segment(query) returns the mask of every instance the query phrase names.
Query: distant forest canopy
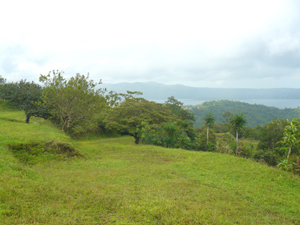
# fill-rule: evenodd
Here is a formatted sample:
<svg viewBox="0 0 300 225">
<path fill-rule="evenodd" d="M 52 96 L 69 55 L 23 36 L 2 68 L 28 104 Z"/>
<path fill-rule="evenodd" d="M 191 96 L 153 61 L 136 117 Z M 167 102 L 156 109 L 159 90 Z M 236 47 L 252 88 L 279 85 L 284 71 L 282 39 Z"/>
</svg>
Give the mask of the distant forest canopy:
<svg viewBox="0 0 300 225">
<path fill-rule="evenodd" d="M 217 101 L 209 101 L 189 108 L 189 111 L 193 112 L 196 118 L 195 125 L 196 128 L 202 127 L 204 124 L 204 117 L 210 112 L 212 112 L 214 116 L 217 123 L 224 123 L 225 118 L 223 117 L 224 113 L 229 112 L 232 114 L 236 114 L 243 113 L 247 121 L 246 126 L 250 127 L 263 126 L 274 119 L 287 119 L 291 120 L 294 118 L 300 118 L 300 108 L 292 109 L 288 108 L 284 109 L 279 109 L 275 107 L 269 107 L 262 105 L 255 105 L 237 101 L 221 100 Z"/>
<path fill-rule="evenodd" d="M 143 97 L 147 99 L 151 99 L 164 100 L 171 96 L 175 96 L 176 99 L 185 99 L 208 100 L 220 100 L 224 99 L 233 100 L 261 99 L 300 99 L 300 89 L 284 88 L 263 89 L 229 88 L 204 88 L 192 87 L 181 85 L 166 85 L 154 82 L 137 82 L 135 83 L 125 83 L 109 84 L 103 83 L 103 87 L 105 87 L 109 90 L 113 90 L 119 93 L 126 93 L 127 90 L 132 90 L 139 91 L 143 92 Z"/>
</svg>

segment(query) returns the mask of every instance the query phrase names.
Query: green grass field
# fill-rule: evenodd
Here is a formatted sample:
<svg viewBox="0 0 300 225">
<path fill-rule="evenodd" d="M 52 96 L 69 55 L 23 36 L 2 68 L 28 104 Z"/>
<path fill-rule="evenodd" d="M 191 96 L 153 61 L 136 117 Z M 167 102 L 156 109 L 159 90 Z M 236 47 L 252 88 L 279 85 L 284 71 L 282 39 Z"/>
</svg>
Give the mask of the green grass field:
<svg viewBox="0 0 300 225">
<path fill-rule="evenodd" d="M 48 122 L 34 117 L 29 125 L 24 123 L 25 116 L 23 112 L 9 109 L 0 103 L 0 224 L 186 224 L 300 224 L 300 178 L 290 173 L 242 158 L 224 154 L 188 151 L 179 149 L 169 149 L 153 146 L 135 145 L 133 139 L 129 137 L 74 141 Z M 50 157 L 52 153 L 45 153 L 48 157 L 34 153 L 27 163 L 21 160 L 23 155 L 10 150 L 9 146 L 15 145 L 37 143 L 42 145 L 50 142 L 68 144 L 81 153 L 82 157 Z"/>
</svg>

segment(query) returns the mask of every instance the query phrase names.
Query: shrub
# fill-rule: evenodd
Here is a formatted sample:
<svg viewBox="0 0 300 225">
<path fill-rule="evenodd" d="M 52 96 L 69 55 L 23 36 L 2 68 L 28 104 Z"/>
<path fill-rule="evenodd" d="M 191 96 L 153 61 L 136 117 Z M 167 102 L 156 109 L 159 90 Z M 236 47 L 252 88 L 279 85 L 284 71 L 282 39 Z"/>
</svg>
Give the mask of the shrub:
<svg viewBox="0 0 300 225">
<path fill-rule="evenodd" d="M 293 170 L 293 166 L 292 163 L 291 163 L 287 160 L 286 159 L 284 160 L 277 165 L 277 167 L 283 170 L 287 171 L 291 171 Z"/>
<path fill-rule="evenodd" d="M 259 150 L 254 154 L 253 158 L 258 161 L 262 161 L 269 165 L 270 166 L 276 166 L 279 162 L 281 158 L 272 151 L 273 150 L 268 149 L 266 150 Z"/>
<path fill-rule="evenodd" d="M 251 158 L 252 156 L 252 150 L 251 149 L 244 146 L 242 147 L 238 147 L 242 149 L 238 152 L 240 152 L 240 156 L 244 157 L 245 158 Z"/>
</svg>

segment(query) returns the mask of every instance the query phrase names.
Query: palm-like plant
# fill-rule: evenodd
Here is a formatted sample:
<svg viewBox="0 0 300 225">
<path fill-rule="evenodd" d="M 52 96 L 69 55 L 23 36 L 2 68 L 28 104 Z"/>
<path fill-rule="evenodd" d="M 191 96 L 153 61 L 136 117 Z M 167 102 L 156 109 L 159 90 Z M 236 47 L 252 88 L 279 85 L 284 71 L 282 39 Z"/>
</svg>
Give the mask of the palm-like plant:
<svg viewBox="0 0 300 225">
<path fill-rule="evenodd" d="M 299 140 L 297 140 L 298 130 L 297 126 L 293 124 L 293 122 L 290 123 L 290 124 L 286 126 L 284 132 L 284 136 L 282 142 L 283 143 L 288 145 L 288 147 L 287 162 L 289 159 L 292 148 L 292 146 L 299 143 Z"/>
<path fill-rule="evenodd" d="M 209 128 L 213 126 L 215 121 L 215 119 L 212 113 L 210 112 L 205 116 L 204 120 L 205 118 L 205 124 L 207 128 L 207 141 L 206 145 L 208 146 L 209 134 Z"/>
<path fill-rule="evenodd" d="M 236 154 L 235 152 L 236 156 L 238 152 L 238 134 L 243 127 L 247 122 L 245 118 L 244 117 L 243 113 L 239 114 L 238 116 L 238 114 L 234 115 L 230 120 L 230 124 L 231 123 L 233 127 L 236 132 Z"/>
</svg>

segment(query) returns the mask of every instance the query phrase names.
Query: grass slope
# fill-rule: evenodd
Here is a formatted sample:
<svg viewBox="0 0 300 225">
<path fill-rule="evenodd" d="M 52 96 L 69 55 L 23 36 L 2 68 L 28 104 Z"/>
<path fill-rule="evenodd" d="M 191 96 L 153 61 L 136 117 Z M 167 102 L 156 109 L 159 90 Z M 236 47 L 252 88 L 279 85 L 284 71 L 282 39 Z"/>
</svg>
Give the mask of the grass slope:
<svg viewBox="0 0 300 225">
<path fill-rule="evenodd" d="M 24 116 L 23 112 L 10 110 L 4 107 L 0 106 L 0 189 L 0 218 L 1 224 L 157 224 L 300 224 L 300 178 L 294 175 L 248 160 L 229 155 L 201 152 L 192 152 L 179 149 L 167 149 L 154 146 L 133 145 L 134 140 L 128 137 L 83 141 L 74 141 L 45 121 L 38 119 L 33 119 L 31 124 L 23 124 Z M 77 148 L 85 157 L 74 158 L 65 160 L 42 159 L 35 164 L 30 165 L 21 163 L 7 147 L 11 143 L 44 143 L 49 141 L 69 143 Z"/>
</svg>

